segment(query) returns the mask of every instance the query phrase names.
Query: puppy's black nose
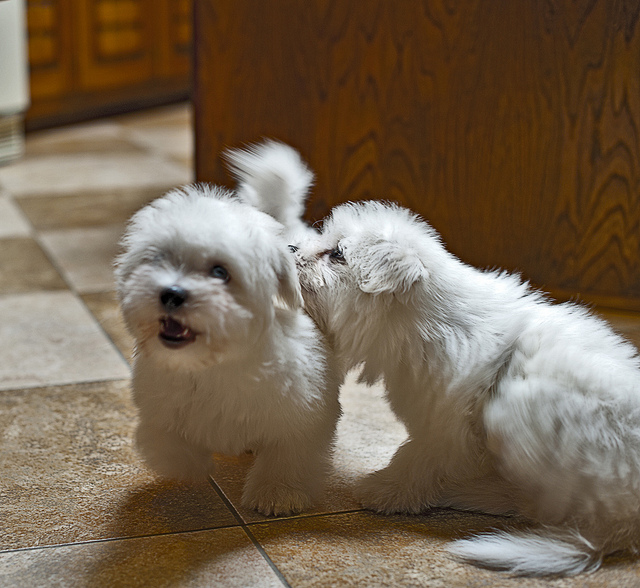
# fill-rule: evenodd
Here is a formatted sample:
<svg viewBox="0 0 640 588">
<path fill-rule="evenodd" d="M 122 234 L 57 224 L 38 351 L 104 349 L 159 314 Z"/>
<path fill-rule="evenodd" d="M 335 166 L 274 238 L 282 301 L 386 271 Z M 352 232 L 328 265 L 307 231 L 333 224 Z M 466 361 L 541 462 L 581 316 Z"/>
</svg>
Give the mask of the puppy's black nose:
<svg viewBox="0 0 640 588">
<path fill-rule="evenodd" d="M 299 248 L 296 246 L 292 245 L 288 245 L 289 250 L 293 253 L 297 252 Z"/>
<path fill-rule="evenodd" d="M 181 306 L 187 299 L 188 295 L 187 291 L 179 286 L 173 285 L 175 286 L 167 287 L 160 292 L 160 300 L 163 306 L 168 310 L 174 310 Z"/>
</svg>

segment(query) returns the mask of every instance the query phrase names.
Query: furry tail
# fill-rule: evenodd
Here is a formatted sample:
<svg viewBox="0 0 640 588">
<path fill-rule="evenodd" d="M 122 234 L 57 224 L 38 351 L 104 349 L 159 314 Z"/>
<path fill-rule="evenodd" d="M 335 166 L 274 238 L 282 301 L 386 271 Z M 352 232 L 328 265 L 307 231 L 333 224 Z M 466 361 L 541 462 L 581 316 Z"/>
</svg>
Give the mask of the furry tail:
<svg viewBox="0 0 640 588">
<path fill-rule="evenodd" d="M 270 139 L 261 143 L 252 145 L 245 149 L 228 150 L 223 155 L 231 171 L 239 182 L 237 192 L 240 198 L 273 217 L 285 226 L 288 231 L 310 230 L 302 219 L 304 205 L 314 178 L 313 174 L 303 161 L 297 151 L 285 144 Z"/>
<path fill-rule="evenodd" d="M 514 532 L 499 532 L 483 534 L 454 542 L 449 548 L 450 553 L 466 562 L 488 568 L 508 571 L 515 575 L 524 576 L 573 575 L 584 572 L 595 571 L 601 564 L 602 554 L 588 541 L 577 533 L 566 530 L 545 529 L 538 531 Z"/>
</svg>

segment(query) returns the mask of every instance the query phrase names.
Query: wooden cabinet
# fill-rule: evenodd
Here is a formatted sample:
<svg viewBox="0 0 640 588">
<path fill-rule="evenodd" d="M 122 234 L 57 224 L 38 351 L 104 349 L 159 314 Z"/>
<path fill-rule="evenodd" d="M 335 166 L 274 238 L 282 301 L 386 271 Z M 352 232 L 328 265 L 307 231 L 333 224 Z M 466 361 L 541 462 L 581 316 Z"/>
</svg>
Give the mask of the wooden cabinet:
<svg viewBox="0 0 640 588">
<path fill-rule="evenodd" d="M 27 7 L 32 105 L 27 115 L 27 123 L 31 128 L 168 101 L 186 96 L 190 93 L 191 32 L 191 0 L 27 0 Z"/>
<path fill-rule="evenodd" d="M 321 218 L 335 203 L 370 198 L 393 199 L 421 213 L 443 236 L 450 249 L 467 262 L 480 266 L 519 270 L 536 284 L 565 297 L 575 296 L 614 307 L 640 309 L 640 2 L 636 0 L 504 0 L 452 2 L 445 0 L 269 0 L 196 0 L 196 157 L 198 180 L 229 182 L 217 154 L 223 149 L 270 136 L 294 144 L 316 172 L 317 178 L 308 218 Z"/>
<path fill-rule="evenodd" d="M 71 3 L 62 1 L 47 2 L 34 0 L 27 3 L 28 42 L 31 97 L 33 109 L 37 112 L 43 102 L 63 96 L 71 91 L 73 75 L 73 57 L 74 49 L 72 41 Z"/>
</svg>

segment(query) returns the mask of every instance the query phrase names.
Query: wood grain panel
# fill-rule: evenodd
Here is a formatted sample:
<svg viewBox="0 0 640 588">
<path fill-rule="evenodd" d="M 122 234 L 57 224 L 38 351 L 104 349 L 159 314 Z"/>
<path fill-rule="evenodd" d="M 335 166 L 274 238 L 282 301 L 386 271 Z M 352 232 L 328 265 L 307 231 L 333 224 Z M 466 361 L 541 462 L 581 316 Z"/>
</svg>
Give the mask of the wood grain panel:
<svg viewBox="0 0 640 588">
<path fill-rule="evenodd" d="M 78 4 L 78 14 L 76 34 L 80 46 L 85 50 L 78 54 L 78 77 L 80 87 L 86 90 L 94 90 L 117 87 L 127 83 L 139 83 L 152 78 L 153 72 L 153 48 L 152 21 L 142 16 L 152 11 L 152 3 L 147 0 L 81 0 Z"/>
<path fill-rule="evenodd" d="M 68 5 L 60 0 L 27 0 L 27 7 L 28 49 L 30 60 L 30 88 L 32 100 L 47 99 L 61 95 L 69 84 L 72 76 L 72 67 L 71 60 L 72 50 L 70 42 L 71 28 L 71 14 Z"/>
<path fill-rule="evenodd" d="M 102 26 L 119 27 L 129 28 L 132 23 L 139 23 L 142 17 L 140 1 L 132 0 L 99 0 L 96 4 L 96 19 Z"/>
<path fill-rule="evenodd" d="M 159 0 L 157 4 L 159 29 L 160 33 L 166 41 L 159 47 L 158 58 L 158 68 L 165 76 L 189 76 L 191 72 L 193 31 L 192 23 L 193 17 L 193 5 L 191 0 Z"/>
<path fill-rule="evenodd" d="M 217 155 L 222 148 L 272 135 L 298 147 L 318 174 L 309 216 L 316 220 L 338 202 L 368 198 L 393 199 L 421 213 L 438 229 L 451 249 L 468 263 L 518 270 L 538 284 L 565 296 L 575 295 L 609 305 L 640 309 L 640 0 L 491 0 L 436 0 L 389 2 L 382 0 L 275 0 L 265 3 L 242 0 L 196 0 L 196 155 L 199 180 L 228 182 Z"/>
<path fill-rule="evenodd" d="M 42 68 L 55 67 L 59 60 L 59 53 L 58 42 L 54 35 L 48 32 L 43 32 L 37 35 L 33 35 L 29 40 L 28 47 L 30 59 L 30 63 L 33 68 Z"/>
<path fill-rule="evenodd" d="M 28 7 L 28 25 L 29 33 L 33 34 L 42 33 L 49 34 L 55 26 L 56 20 L 56 13 L 54 5 L 50 2 L 29 0 L 27 3 Z"/>
<path fill-rule="evenodd" d="M 28 0 L 28 21 L 32 100 L 26 119 L 28 129 L 47 127 L 187 99 L 191 89 L 190 69 L 191 61 L 191 0 Z"/>
</svg>

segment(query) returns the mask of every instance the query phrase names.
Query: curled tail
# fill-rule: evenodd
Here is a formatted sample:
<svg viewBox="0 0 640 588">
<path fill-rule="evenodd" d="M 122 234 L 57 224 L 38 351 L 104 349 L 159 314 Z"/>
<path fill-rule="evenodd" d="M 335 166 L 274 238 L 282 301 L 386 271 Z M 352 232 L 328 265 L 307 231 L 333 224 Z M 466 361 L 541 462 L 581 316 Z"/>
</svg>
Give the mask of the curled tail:
<svg viewBox="0 0 640 588">
<path fill-rule="evenodd" d="M 249 146 L 245 149 L 236 149 L 225 151 L 224 156 L 231 171 L 238 180 L 237 193 L 241 199 L 275 218 L 290 232 L 307 231 L 311 230 L 302 219 L 305 203 L 314 178 L 313 174 L 301 158 L 298 152 L 286 144 L 271 140 L 267 140 L 261 143 Z"/>
<path fill-rule="evenodd" d="M 601 565 L 602 553 L 579 534 L 568 530 L 543 529 L 538 531 L 510 532 L 501 531 L 477 535 L 470 538 L 456 541 L 449 547 L 449 552 L 464 561 L 484 567 L 507 571 L 519 576 L 573 575 L 584 572 L 594 571 Z"/>
</svg>

